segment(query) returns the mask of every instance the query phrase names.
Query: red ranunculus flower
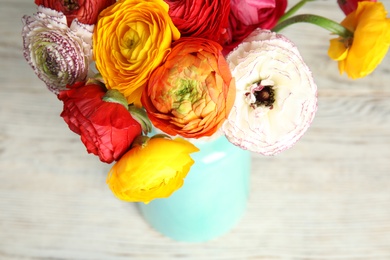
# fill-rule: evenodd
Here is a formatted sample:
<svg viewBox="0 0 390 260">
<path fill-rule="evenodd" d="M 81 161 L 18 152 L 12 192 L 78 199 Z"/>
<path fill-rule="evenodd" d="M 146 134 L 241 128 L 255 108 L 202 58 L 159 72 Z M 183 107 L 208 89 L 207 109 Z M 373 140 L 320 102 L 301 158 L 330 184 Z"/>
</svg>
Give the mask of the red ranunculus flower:
<svg viewBox="0 0 390 260">
<path fill-rule="evenodd" d="M 77 83 L 71 87 L 71 89 L 62 91 L 58 94 L 58 98 L 63 101 L 64 105 L 63 111 L 61 115 L 71 130 L 81 136 L 81 140 L 86 147 L 88 152 L 97 155 L 102 162 L 110 163 L 120 158 L 129 148 L 135 138 L 141 134 L 141 125 L 132 117 L 127 109 L 122 104 L 103 101 L 102 99 L 106 93 L 106 89 L 100 85 L 92 84 L 84 86 L 84 83 Z"/>
<path fill-rule="evenodd" d="M 339 6 L 344 13 L 346 15 L 347 15 L 356 10 L 358 5 L 358 2 L 364 1 L 377 2 L 376 0 L 337 0 Z"/>
<path fill-rule="evenodd" d="M 231 0 L 231 9 L 229 18 L 228 39 L 225 43 L 223 53 L 226 54 L 235 48 L 244 39 L 257 28 L 264 29 L 271 29 L 275 26 L 279 19 L 285 12 L 287 5 L 287 0 Z"/>
<path fill-rule="evenodd" d="M 81 23 L 88 24 L 96 24 L 98 15 L 102 10 L 116 2 L 116 0 L 35 0 L 35 5 L 42 5 L 48 8 L 56 10 L 63 13 L 67 18 L 67 22 L 69 26 L 73 19 L 77 18 Z"/>
<path fill-rule="evenodd" d="M 180 32 L 182 37 L 199 37 L 213 40 L 222 44 L 226 41 L 228 24 L 228 20 L 230 9 L 230 0 L 184 0 L 180 1 L 174 0 L 165 0 L 169 5 L 169 14 L 171 17 L 173 22 Z"/>
</svg>

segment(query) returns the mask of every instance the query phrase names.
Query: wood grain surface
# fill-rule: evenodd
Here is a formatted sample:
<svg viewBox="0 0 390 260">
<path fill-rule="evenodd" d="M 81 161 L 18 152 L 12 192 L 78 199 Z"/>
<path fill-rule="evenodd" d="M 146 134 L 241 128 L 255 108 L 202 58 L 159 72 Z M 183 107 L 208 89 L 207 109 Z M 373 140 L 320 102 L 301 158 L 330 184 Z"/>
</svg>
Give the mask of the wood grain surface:
<svg viewBox="0 0 390 260">
<path fill-rule="evenodd" d="M 308 24 L 296 24 L 283 31 L 298 47 L 305 61 L 311 68 L 319 89 L 319 103 L 317 115 L 310 129 L 294 147 L 277 156 L 267 158 L 253 153 L 253 168 L 251 176 L 251 188 L 248 208 L 240 223 L 228 234 L 207 243 L 185 243 L 173 241 L 157 233 L 143 220 L 134 204 L 121 202 L 114 197 L 104 181 L 110 165 L 103 165 L 96 157 L 87 154 L 77 135 L 73 134 L 59 116 L 63 106 L 35 75 L 22 56 L 21 17 L 25 14 L 31 15 L 37 11 L 32 0 L 0 0 L 0 253 L 0 259 L 258 259 L 274 260 L 279 259 L 309 260 L 340 259 L 390 259 L 390 53 L 373 74 L 363 79 L 353 81 L 338 73 L 337 64 L 328 58 L 327 49 L 331 36 L 327 31 Z M 316 13 L 341 22 L 343 17 L 334 0 L 309 2 L 299 13 Z M 390 0 L 384 0 L 384 4 L 390 11 Z"/>
</svg>

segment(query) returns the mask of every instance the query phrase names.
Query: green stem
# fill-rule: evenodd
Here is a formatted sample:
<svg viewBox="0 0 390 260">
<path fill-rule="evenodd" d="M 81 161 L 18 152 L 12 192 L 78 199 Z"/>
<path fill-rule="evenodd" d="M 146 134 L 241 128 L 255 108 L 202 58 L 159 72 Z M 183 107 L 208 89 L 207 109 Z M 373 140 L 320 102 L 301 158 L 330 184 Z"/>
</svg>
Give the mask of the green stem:
<svg viewBox="0 0 390 260">
<path fill-rule="evenodd" d="M 297 12 L 306 2 L 314 1 L 316 0 L 302 0 L 299 2 L 291 8 L 278 20 L 278 24 L 282 22 Z"/>
<path fill-rule="evenodd" d="M 316 15 L 310 14 L 304 14 L 295 16 L 289 18 L 278 24 L 271 31 L 278 32 L 286 27 L 295 23 L 302 22 L 310 23 L 321 27 L 327 30 L 344 38 L 348 38 L 353 37 L 353 32 L 350 31 L 346 28 L 340 24 L 334 21 L 324 17 Z"/>
</svg>

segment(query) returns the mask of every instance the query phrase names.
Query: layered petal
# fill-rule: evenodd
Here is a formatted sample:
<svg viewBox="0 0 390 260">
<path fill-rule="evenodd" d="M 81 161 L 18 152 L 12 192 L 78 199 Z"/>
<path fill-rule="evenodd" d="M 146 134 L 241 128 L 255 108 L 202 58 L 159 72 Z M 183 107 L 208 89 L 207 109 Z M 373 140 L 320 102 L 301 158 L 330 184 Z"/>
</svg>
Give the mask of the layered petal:
<svg viewBox="0 0 390 260">
<path fill-rule="evenodd" d="M 350 78 L 355 79 L 365 77 L 374 71 L 376 67 L 380 64 L 387 53 L 390 46 L 390 19 L 386 17 L 387 13 L 382 3 L 364 1 L 358 3 L 358 8 L 347 16 L 341 23 L 341 24 L 354 33 L 352 38 L 345 38 L 339 37 L 330 41 L 330 46 L 327 54 L 333 59 L 338 61 L 339 70 L 342 75 L 345 71 Z"/>
<path fill-rule="evenodd" d="M 173 140 L 164 138 L 152 138 L 143 144 L 132 148 L 117 162 L 113 166 L 108 174 L 107 183 L 114 195 L 120 199 L 126 201 L 147 203 L 156 198 L 165 198 L 169 196 L 183 185 L 185 178 L 194 162 L 190 156 L 191 153 L 199 151 L 196 147 L 189 142 L 179 138 Z"/>
<path fill-rule="evenodd" d="M 92 59 L 92 50 L 91 52 L 93 25 L 80 24 L 76 19 L 71 24 L 70 28 L 67 26 L 66 17 L 61 13 L 51 9 L 39 6 L 37 13 L 32 16 L 24 16 L 23 21 L 24 25 L 22 33 L 24 50 L 23 53 L 25 58 L 36 74 L 47 86 L 52 92 L 57 93 L 61 90 L 66 89 L 66 85 L 71 85 L 78 81 L 83 81 L 87 78 L 90 63 Z"/>
<path fill-rule="evenodd" d="M 169 14 L 172 18 L 173 23 L 177 26 L 183 37 L 196 37 L 210 39 L 218 42 L 222 44 L 225 42 L 227 35 L 228 20 L 230 9 L 230 0 L 215 0 L 211 1 L 207 0 L 185 0 L 181 1 L 173 0 L 165 0 L 169 5 Z"/>
<path fill-rule="evenodd" d="M 102 10 L 116 2 L 116 0 L 35 0 L 35 4 L 44 6 L 45 7 L 56 10 L 63 13 L 66 16 L 68 25 L 70 25 L 75 18 L 80 22 L 86 24 L 96 24 L 98 15 Z"/>
<path fill-rule="evenodd" d="M 224 48 L 223 53 L 227 54 L 232 50 L 257 28 L 264 29 L 271 29 L 275 26 L 279 19 L 285 12 L 287 5 L 287 0 L 265 0 L 261 1 L 245 0 L 231 0 L 231 11 L 229 17 L 228 37 L 223 46 Z"/>
<path fill-rule="evenodd" d="M 189 38 L 182 38 L 173 45 L 172 51 L 168 56 L 165 62 L 152 73 L 150 80 L 142 95 L 142 103 L 146 110 L 150 119 L 155 126 L 169 135 L 178 135 L 189 138 L 199 138 L 205 136 L 211 136 L 218 130 L 228 115 L 233 105 L 235 96 L 235 86 L 228 66 L 221 52 L 222 48 L 219 44 L 213 41 L 200 38 Z"/>
<path fill-rule="evenodd" d="M 291 147 L 306 132 L 314 117 L 317 107 L 317 88 L 309 69 L 303 61 L 295 45 L 282 35 L 258 29 L 250 35 L 233 51 L 228 55 L 227 59 L 233 76 L 236 80 L 237 93 L 235 103 L 227 120 L 223 125 L 222 129 L 229 141 L 241 148 L 266 155 L 273 155 Z"/>
<path fill-rule="evenodd" d="M 105 88 L 99 85 L 94 84 L 84 85 L 84 83 L 77 83 L 68 90 L 62 91 L 58 94 L 58 98 L 63 102 L 64 106 L 61 115 L 72 131 L 79 135 L 88 152 L 98 156 L 102 162 L 110 163 L 120 158 L 130 147 L 134 139 L 141 134 L 142 130 L 141 126 L 131 115 L 125 106 L 119 103 L 111 102 L 107 102 L 103 99 L 107 93 Z"/>
<path fill-rule="evenodd" d="M 101 12 L 99 18 L 94 34 L 94 56 L 97 68 L 103 77 L 108 89 L 116 89 L 122 93 L 127 99 L 129 104 L 133 103 L 140 107 L 140 100 L 141 94 L 153 70 L 161 64 L 170 51 L 172 41 L 179 39 L 180 33 L 174 25 L 168 14 L 168 6 L 164 1 L 160 0 L 139 1 L 137 0 L 123 0 L 115 3 Z"/>
</svg>

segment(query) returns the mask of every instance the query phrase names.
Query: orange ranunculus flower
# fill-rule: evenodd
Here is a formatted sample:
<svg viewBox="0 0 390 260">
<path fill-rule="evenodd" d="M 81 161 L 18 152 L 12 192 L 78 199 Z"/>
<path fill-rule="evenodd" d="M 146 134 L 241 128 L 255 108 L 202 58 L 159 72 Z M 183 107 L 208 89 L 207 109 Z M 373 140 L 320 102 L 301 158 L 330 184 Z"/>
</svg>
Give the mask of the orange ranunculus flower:
<svg viewBox="0 0 390 260">
<path fill-rule="evenodd" d="M 151 72 L 163 61 L 170 51 L 172 41 L 180 38 L 180 34 L 178 30 L 174 25 L 168 13 L 168 5 L 162 0 L 150 0 L 146 1 L 130 0 L 121 0 L 107 8 L 101 12 L 94 32 L 93 43 L 94 58 L 96 62 L 96 66 L 104 79 L 106 86 L 110 89 L 117 89 L 127 98 L 128 102 L 140 106 L 140 99 L 143 88 L 146 84 Z"/>
<path fill-rule="evenodd" d="M 331 40 L 328 55 L 333 59 L 338 61 L 340 73 L 346 72 L 348 76 L 354 79 L 363 77 L 369 74 L 379 65 L 389 49 L 390 43 L 390 19 L 386 17 L 387 13 L 382 3 L 378 2 L 372 2 L 364 1 L 358 3 L 358 8 L 347 16 L 340 24 L 354 33 L 353 38 L 346 39 L 341 37 Z"/>
<path fill-rule="evenodd" d="M 180 138 L 173 139 L 157 138 L 152 137 L 143 144 L 134 147 L 121 157 L 119 161 L 115 163 L 108 174 L 107 182 L 114 195 L 123 201 L 139 202 L 143 202 L 147 203 L 156 198 L 165 198 L 169 196 L 183 185 L 185 178 L 194 162 L 189 154 L 195 152 L 200 151 L 192 143 Z"/>
<path fill-rule="evenodd" d="M 170 135 L 179 135 L 189 138 L 199 138 L 205 136 L 210 136 L 216 132 L 228 116 L 235 99 L 235 83 L 227 63 L 221 52 L 222 48 L 219 44 L 213 41 L 201 38 L 190 38 L 182 38 L 173 44 L 172 50 L 164 63 L 153 72 L 147 86 L 142 95 L 142 104 L 146 108 L 148 115 L 154 126 Z"/>
</svg>

